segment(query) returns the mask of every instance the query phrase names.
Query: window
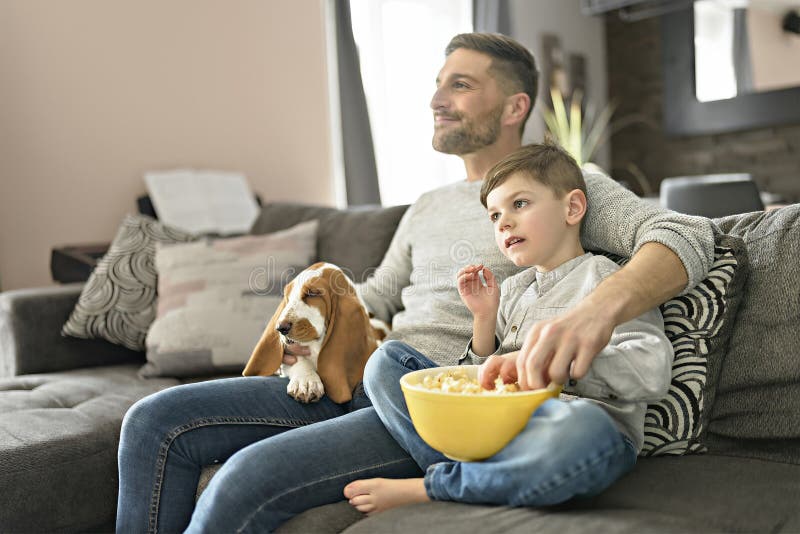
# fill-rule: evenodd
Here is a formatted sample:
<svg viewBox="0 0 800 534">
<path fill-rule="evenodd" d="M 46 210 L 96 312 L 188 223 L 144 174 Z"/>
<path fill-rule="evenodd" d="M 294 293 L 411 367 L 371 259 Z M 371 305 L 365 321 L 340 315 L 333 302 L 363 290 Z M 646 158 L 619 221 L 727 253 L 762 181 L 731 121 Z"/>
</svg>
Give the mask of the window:
<svg viewBox="0 0 800 534">
<path fill-rule="evenodd" d="M 472 0 L 350 0 L 354 36 L 359 52 L 362 76 L 370 117 L 381 196 L 383 205 L 411 204 L 425 191 L 465 178 L 465 172 L 460 158 L 435 152 L 432 147 L 433 119 L 429 105 L 435 89 L 435 78 L 444 61 L 444 48 L 455 34 L 472 31 Z"/>
</svg>

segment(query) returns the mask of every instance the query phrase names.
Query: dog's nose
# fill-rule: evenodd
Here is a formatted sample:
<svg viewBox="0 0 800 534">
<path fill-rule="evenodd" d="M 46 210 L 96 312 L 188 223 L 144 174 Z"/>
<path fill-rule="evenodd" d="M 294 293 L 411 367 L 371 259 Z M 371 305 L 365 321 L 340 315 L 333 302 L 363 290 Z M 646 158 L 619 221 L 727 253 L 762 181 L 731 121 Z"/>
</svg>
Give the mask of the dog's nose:
<svg viewBox="0 0 800 534">
<path fill-rule="evenodd" d="M 292 324 L 291 322 L 287 322 L 286 321 L 279 323 L 279 324 L 276 328 L 277 331 L 283 335 L 287 335 L 291 328 Z"/>
</svg>

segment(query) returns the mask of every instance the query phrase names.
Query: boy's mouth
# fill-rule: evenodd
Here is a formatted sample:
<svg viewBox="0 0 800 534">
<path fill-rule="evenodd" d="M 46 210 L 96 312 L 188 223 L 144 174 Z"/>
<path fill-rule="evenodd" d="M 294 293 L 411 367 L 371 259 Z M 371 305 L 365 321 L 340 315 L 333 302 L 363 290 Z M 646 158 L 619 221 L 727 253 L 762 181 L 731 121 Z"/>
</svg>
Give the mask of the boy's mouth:
<svg viewBox="0 0 800 534">
<path fill-rule="evenodd" d="M 507 238 L 505 241 L 505 246 L 506 248 L 510 248 L 524 241 L 524 239 L 519 237 L 514 236 Z"/>
</svg>

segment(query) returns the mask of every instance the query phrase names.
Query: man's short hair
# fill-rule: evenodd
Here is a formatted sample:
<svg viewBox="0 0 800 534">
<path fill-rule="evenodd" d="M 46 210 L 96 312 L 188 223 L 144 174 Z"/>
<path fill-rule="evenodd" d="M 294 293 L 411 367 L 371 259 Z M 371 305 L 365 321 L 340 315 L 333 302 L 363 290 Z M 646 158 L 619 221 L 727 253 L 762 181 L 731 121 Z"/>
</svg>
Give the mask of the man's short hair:
<svg viewBox="0 0 800 534">
<path fill-rule="evenodd" d="M 448 57 L 455 49 L 463 48 L 480 52 L 488 55 L 493 59 L 489 72 L 508 95 L 523 92 L 530 96 L 530 106 L 521 127 L 522 131 L 534 107 L 537 95 L 539 74 L 534 56 L 527 48 L 515 40 L 504 35 L 491 33 L 465 33 L 454 36 L 447 46 L 445 52 Z"/>
<path fill-rule="evenodd" d="M 481 188 L 480 199 L 483 206 L 487 208 L 487 197 L 489 193 L 503 183 L 514 174 L 520 173 L 548 187 L 559 197 L 577 188 L 586 194 L 586 186 L 582 172 L 573 157 L 557 144 L 549 140 L 541 144 L 531 144 L 521 147 L 504 158 L 492 167 L 488 172 Z"/>
</svg>

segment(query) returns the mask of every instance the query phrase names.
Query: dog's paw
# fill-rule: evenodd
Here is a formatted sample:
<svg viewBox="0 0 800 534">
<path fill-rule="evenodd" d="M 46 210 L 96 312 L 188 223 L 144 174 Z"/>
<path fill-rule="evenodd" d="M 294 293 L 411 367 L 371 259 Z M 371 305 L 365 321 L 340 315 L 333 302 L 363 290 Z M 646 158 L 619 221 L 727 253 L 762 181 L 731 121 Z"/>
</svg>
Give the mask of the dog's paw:
<svg viewBox="0 0 800 534">
<path fill-rule="evenodd" d="M 318 402 L 324 394 L 324 387 L 319 376 L 317 374 L 291 378 L 287 387 L 287 392 L 291 397 L 300 402 L 307 403 Z"/>
</svg>

